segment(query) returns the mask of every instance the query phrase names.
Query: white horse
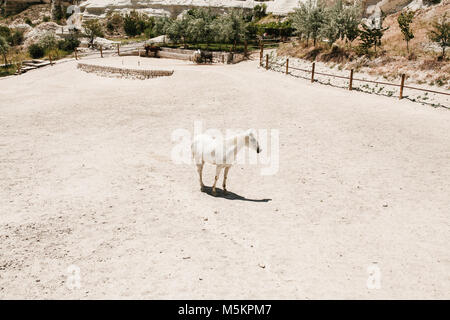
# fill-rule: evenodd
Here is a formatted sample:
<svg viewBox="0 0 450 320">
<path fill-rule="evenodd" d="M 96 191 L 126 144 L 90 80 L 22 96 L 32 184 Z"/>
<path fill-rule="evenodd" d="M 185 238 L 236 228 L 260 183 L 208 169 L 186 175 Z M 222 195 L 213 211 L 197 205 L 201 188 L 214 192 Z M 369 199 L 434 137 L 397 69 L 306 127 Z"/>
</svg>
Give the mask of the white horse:
<svg viewBox="0 0 450 320">
<path fill-rule="evenodd" d="M 224 168 L 223 189 L 224 193 L 227 194 L 226 185 L 227 176 L 230 168 L 234 162 L 237 154 L 243 146 L 254 149 L 257 153 L 261 153 L 261 149 L 253 131 L 251 129 L 244 132 L 225 139 L 217 139 L 209 135 L 203 134 L 196 136 L 191 146 L 192 153 L 199 175 L 201 191 L 204 191 L 205 187 L 202 181 L 202 172 L 205 161 L 206 162 L 216 165 L 215 181 L 212 187 L 212 194 L 216 196 L 216 184 L 219 178 L 220 173 L 223 167 Z"/>
</svg>

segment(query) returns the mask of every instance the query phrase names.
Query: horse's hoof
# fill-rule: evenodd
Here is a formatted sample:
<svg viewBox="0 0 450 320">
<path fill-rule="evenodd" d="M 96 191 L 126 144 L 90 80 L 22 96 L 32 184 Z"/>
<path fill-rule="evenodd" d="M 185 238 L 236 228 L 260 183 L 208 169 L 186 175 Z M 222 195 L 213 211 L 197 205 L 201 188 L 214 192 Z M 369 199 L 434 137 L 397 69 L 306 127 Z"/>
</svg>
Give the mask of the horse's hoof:
<svg viewBox="0 0 450 320">
<path fill-rule="evenodd" d="M 203 192 L 205 191 L 205 187 L 203 186 L 201 186 L 200 191 Z"/>
<path fill-rule="evenodd" d="M 217 196 L 217 192 L 214 190 L 213 189 L 211 193 L 213 196 Z"/>
<path fill-rule="evenodd" d="M 225 189 L 224 188 L 223 192 L 226 196 L 228 193 L 229 192 Z"/>
</svg>

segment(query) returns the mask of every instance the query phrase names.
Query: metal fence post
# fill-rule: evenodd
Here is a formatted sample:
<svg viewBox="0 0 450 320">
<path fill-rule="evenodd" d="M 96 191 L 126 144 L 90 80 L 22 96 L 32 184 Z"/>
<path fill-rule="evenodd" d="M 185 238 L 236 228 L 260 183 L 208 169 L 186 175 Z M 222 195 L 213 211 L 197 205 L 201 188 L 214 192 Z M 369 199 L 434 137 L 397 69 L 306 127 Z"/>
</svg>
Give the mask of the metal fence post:
<svg viewBox="0 0 450 320">
<path fill-rule="evenodd" d="M 312 83 L 314 83 L 315 66 L 315 62 L 313 62 L 312 67 L 311 82 Z"/>
<path fill-rule="evenodd" d="M 270 69 L 269 68 L 269 56 L 270 55 L 266 54 L 266 70 Z"/>
<path fill-rule="evenodd" d="M 400 100 L 403 99 L 403 94 L 405 79 L 406 75 L 404 74 L 402 74 L 400 89 L 400 93 L 399 98 Z"/>
<path fill-rule="evenodd" d="M 288 57 L 286 60 L 286 75 L 288 75 L 289 61 Z"/>
<path fill-rule="evenodd" d="M 102 59 L 103 57 L 103 49 L 101 44 L 100 49 L 100 53 Z"/>
<path fill-rule="evenodd" d="M 118 42 L 117 47 L 117 53 L 119 57 L 120 55 L 120 45 Z"/>
</svg>

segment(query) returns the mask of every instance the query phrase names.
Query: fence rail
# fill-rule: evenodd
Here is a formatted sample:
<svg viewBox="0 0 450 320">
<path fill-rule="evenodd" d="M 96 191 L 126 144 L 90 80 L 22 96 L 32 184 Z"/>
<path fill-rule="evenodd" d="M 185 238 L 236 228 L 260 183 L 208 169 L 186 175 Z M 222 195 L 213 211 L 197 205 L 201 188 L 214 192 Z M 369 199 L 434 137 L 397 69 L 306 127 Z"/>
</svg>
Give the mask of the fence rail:
<svg viewBox="0 0 450 320">
<path fill-rule="evenodd" d="M 315 71 L 315 62 L 313 62 L 310 70 L 289 66 L 289 58 L 282 64 L 275 62 L 269 62 L 269 56 L 270 55 L 266 54 L 265 65 L 265 69 L 267 70 L 271 69 L 271 65 L 275 65 L 279 67 L 286 66 L 285 74 L 288 75 L 290 74 L 289 69 L 297 70 L 302 72 L 311 73 L 311 82 L 316 82 L 315 75 L 320 75 L 337 78 L 344 79 L 349 81 L 349 85 L 348 89 L 353 91 L 353 82 L 356 81 L 391 86 L 400 88 L 399 99 L 403 99 L 404 95 L 404 89 L 408 89 L 415 90 L 432 93 L 444 95 L 450 95 L 450 92 L 444 92 L 421 88 L 410 86 L 405 85 L 406 75 L 402 73 L 401 79 L 401 83 L 397 84 L 385 82 L 355 78 L 353 77 L 354 71 L 352 68 L 348 77 L 346 76 L 337 75 L 320 72 Z M 261 46 L 260 59 L 260 66 L 263 67 L 263 46 Z"/>
</svg>

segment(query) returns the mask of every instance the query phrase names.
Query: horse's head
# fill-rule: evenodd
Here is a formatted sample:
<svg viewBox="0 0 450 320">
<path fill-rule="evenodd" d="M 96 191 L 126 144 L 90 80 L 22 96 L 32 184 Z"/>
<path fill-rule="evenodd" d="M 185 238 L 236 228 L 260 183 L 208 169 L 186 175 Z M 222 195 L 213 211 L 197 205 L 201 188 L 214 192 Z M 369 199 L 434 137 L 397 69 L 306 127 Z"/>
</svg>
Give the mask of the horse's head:
<svg viewBox="0 0 450 320">
<path fill-rule="evenodd" d="M 245 145 L 249 148 L 255 149 L 254 150 L 258 153 L 260 153 L 262 151 L 257 140 L 255 131 L 253 129 L 249 129 L 246 133 L 245 138 Z"/>
</svg>

